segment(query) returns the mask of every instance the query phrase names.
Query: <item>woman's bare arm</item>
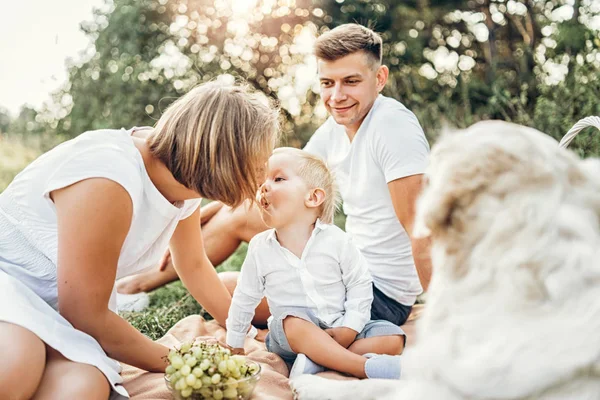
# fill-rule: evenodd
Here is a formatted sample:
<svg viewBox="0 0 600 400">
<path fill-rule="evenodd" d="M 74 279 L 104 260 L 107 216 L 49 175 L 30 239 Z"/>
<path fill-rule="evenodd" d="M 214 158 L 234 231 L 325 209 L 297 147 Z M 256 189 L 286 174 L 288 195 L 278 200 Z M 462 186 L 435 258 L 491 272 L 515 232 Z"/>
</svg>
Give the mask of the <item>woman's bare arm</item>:
<svg viewBox="0 0 600 400">
<path fill-rule="evenodd" d="M 130 196 L 123 187 L 111 180 L 99 178 L 81 181 L 65 188 L 53 191 L 51 197 L 56 207 L 58 226 L 58 289 L 59 311 L 76 328 L 89 334 L 97 340 L 108 355 L 117 360 L 150 371 L 164 371 L 166 366 L 165 357 L 170 349 L 149 339 L 116 314 L 109 310 L 108 304 L 115 281 L 118 262 L 121 250 L 131 224 L 133 209 Z"/>
<path fill-rule="evenodd" d="M 186 287 L 195 299 L 224 327 L 231 301 L 231 295 L 220 279 L 205 252 L 200 225 L 200 211 L 196 210 L 191 216 L 184 220 L 180 221 L 171 239 L 170 246 L 171 253 L 176 271 Z"/>
</svg>

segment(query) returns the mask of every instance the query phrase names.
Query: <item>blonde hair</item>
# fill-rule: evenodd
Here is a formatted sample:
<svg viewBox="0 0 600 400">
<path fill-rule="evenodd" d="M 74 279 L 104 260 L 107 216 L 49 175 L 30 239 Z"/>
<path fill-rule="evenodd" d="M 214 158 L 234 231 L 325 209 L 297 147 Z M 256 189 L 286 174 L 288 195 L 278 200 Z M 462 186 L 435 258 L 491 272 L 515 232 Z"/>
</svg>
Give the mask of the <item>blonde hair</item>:
<svg viewBox="0 0 600 400">
<path fill-rule="evenodd" d="M 340 199 L 334 173 L 328 167 L 324 161 L 319 157 L 300 149 L 288 147 L 282 147 L 274 150 L 273 155 L 278 154 L 288 154 L 298 159 L 300 163 L 296 172 L 309 187 L 311 189 L 319 188 L 323 190 L 325 194 L 325 198 L 319 209 L 319 218 L 325 223 L 332 224 L 334 219 L 334 215 L 340 204 Z"/>
<path fill-rule="evenodd" d="M 372 30 L 364 26 L 353 23 L 344 24 L 324 33 L 318 37 L 315 43 L 315 54 L 317 58 L 329 61 L 335 61 L 348 55 L 361 51 L 367 55 L 373 66 L 377 66 L 381 65 L 382 59 L 382 40 L 381 36 Z"/>
<path fill-rule="evenodd" d="M 235 207 L 247 199 L 254 200 L 257 189 L 264 179 L 265 164 L 275 145 L 279 134 L 279 111 L 263 93 L 250 90 L 247 85 L 226 85 L 215 81 L 199 85 L 170 105 L 157 122 L 154 131 L 148 139 L 148 143 L 151 153 L 164 163 L 179 183 L 205 197 Z"/>
</svg>

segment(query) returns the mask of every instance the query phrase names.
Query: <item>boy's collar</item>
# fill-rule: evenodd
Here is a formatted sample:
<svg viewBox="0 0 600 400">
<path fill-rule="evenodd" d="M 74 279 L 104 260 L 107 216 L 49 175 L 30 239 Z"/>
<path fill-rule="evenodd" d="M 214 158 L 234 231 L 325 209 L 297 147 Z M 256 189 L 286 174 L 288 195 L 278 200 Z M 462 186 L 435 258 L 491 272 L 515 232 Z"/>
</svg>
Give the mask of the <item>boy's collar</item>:
<svg viewBox="0 0 600 400">
<path fill-rule="evenodd" d="M 315 227 L 311 235 L 314 235 L 317 230 L 321 231 L 327 229 L 330 225 L 323 222 L 318 218 L 315 223 Z M 270 241 L 274 241 L 278 242 L 276 235 L 276 229 L 272 228 L 268 235 L 267 236 L 267 240 Z"/>
</svg>

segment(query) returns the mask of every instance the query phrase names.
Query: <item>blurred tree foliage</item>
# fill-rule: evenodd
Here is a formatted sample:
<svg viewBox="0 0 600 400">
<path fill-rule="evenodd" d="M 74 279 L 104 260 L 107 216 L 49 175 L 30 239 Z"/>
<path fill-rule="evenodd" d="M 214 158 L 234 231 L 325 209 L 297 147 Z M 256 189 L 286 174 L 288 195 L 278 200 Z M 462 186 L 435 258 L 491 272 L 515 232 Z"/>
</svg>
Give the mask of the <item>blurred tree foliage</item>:
<svg viewBox="0 0 600 400">
<path fill-rule="evenodd" d="M 96 12 L 94 20 L 81 25 L 94 42 L 87 58 L 70 66 L 69 82 L 34 119 L 72 137 L 88 129 L 152 124 L 170 102 L 198 83 L 226 74 L 222 79 L 244 78 L 252 85 L 279 99 L 285 112 L 288 144 L 301 145 L 325 116 L 323 108 L 318 105 L 314 58 L 310 55 L 315 35 L 343 23 L 356 22 L 371 26 L 384 37 L 384 59 L 391 72 L 385 93 L 400 100 L 416 113 L 431 139 L 446 125 L 463 127 L 482 119 L 497 118 L 536 127 L 559 139 L 580 117 L 600 114 L 600 40 L 597 28 L 600 17 L 600 2 L 593 0 L 213 0 L 114 0 Z M 600 155 L 600 135 L 578 137 L 572 145 L 582 153 Z"/>
</svg>

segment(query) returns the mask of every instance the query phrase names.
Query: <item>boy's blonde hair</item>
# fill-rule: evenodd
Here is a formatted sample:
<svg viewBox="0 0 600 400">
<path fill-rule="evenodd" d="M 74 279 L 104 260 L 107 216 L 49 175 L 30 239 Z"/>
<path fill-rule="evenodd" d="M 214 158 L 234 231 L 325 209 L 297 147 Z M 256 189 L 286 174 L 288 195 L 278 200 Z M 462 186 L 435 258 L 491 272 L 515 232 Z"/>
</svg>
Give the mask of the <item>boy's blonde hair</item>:
<svg viewBox="0 0 600 400">
<path fill-rule="evenodd" d="M 344 24 L 324 33 L 318 37 L 315 43 L 315 54 L 318 59 L 329 61 L 335 61 L 348 55 L 361 51 L 367 55 L 373 67 L 380 67 L 382 60 L 382 40 L 381 36 L 372 30 L 364 26 L 353 23 Z"/>
<path fill-rule="evenodd" d="M 151 153 L 164 163 L 177 181 L 186 187 L 195 191 L 203 197 L 219 201 L 233 207 L 240 205 L 246 199 L 255 199 L 256 191 L 264 179 L 265 164 L 275 145 L 279 134 L 279 111 L 263 93 L 250 90 L 246 85 L 227 85 L 215 81 L 199 85 L 170 105 L 157 122 L 154 131 L 148 140 Z"/>
<path fill-rule="evenodd" d="M 325 194 L 325 198 L 319 209 L 319 217 L 323 223 L 333 224 L 334 216 L 340 202 L 339 194 L 334 174 L 320 157 L 311 154 L 303 150 L 289 147 L 282 147 L 274 150 L 273 154 L 288 154 L 300 160 L 298 168 L 296 172 L 311 189 L 319 188 L 323 190 Z"/>
</svg>

